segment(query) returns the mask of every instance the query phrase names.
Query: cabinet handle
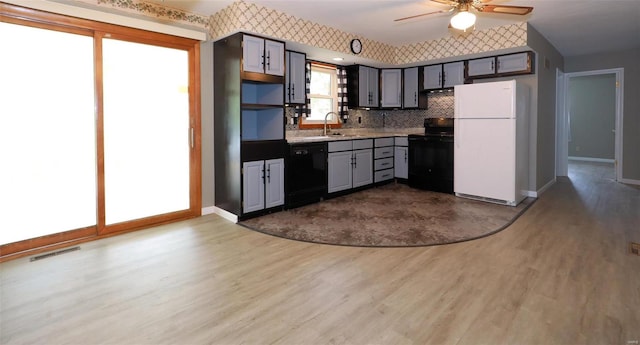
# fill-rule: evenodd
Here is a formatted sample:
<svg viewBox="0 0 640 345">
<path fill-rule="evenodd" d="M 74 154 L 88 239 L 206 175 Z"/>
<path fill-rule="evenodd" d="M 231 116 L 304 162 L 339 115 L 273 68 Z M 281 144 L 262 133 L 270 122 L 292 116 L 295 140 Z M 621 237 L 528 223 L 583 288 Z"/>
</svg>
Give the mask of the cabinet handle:
<svg viewBox="0 0 640 345">
<path fill-rule="evenodd" d="M 404 159 L 406 163 L 407 161 L 407 156 L 408 154 L 406 150 L 404 153 Z"/>
<path fill-rule="evenodd" d="M 500 70 L 500 60 L 497 60 L 497 64 L 496 62 L 497 66 L 497 70 Z"/>
<path fill-rule="evenodd" d="M 357 166 L 357 162 L 355 158 L 355 157 L 352 156 L 351 160 L 352 162 L 352 167 L 354 170 Z"/>
<path fill-rule="evenodd" d="M 491 70 L 494 71 L 495 70 L 494 67 L 494 61 L 491 61 Z"/>
<path fill-rule="evenodd" d="M 414 92 L 414 103 L 418 104 L 417 103 L 417 92 Z"/>
<path fill-rule="evenodd" d="M 391 176 L 388 174 L 383 174 L 382 177 L 385 178 Z"/>
<path fill-rule="evenodd" d="M 270 165 L 268 165 L 267 168 L 267 183 L 270 183 Z"/>
<path fill-rule="evenodd" d="M 446 82 L 446 72 L 443 72 L 442 77 L 442 82 L 441 86 L 443 86 L 443 88 Z"/>
<path fill-rule="evenodd" d="M 270 51 L 267 51 L 267 69 L 270 70 Z"/>
<path fill-rule="evenodd" d="M 381 164 L 382 166 L 386 166 L 390 164 L 386 162 Z"/>
<path fill-rule="evenodd" d="M 261 178 L 262 178 L 264 184 L 265 176 L 265 167 L 263 166 L 262 170 L 262 174 Z"/>
<path fill-rule="evenodd" d="M 264 50 L 261 57 L 261 64 L 263 69 L 264 69 L 265 63 L 265 57 Z"/>
<path fill-rule="evenodd" d="M 291 84 L 291 90 L 290 97 L 295 98 L 295 84 Z"/>
</svg>

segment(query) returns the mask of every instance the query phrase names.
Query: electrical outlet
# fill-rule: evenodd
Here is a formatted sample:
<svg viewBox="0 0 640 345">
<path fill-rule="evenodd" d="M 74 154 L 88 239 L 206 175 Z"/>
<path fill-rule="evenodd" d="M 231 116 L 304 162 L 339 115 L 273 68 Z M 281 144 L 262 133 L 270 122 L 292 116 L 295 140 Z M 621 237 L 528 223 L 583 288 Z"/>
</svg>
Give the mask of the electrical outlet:
<svg viewBox="0 0 640 345">
<path fill-rule="evenodd" d="M 640 256 L 640 244 L 638 243 L 631 242 L 630 245 L 630 253 L 636 255 Z"/>
</svg>

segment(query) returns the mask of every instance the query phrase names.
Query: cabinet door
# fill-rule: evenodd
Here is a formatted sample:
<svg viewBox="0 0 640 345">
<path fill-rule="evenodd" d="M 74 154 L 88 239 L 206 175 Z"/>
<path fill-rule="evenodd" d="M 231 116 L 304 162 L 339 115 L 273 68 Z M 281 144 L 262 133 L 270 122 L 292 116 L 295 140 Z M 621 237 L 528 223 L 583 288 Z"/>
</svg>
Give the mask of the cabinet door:
<svg viewBox="0 0 640 345">
<path fill-rule="evenodd" d="M 526 72 L 530 71 L 530 65 L 529 54 L 525 52 L 525 53 L 514 54 L 498 56 L 497 61 L 498 73 L 521 72 Z"/>
<path fill-rule="evenodd" d="M 438 89 L 442 87 L 442 64 L 434 65 L 424 67 L 424 89 L 427 90 L 434 89 Z"/>
<path fill-rule="evenodd" d="M 417 67 L 404 69 L 404 79 L 403 108 L 418 108 L 418 66 Z"/>
<path fill-rule="evenodd" d="M 243 213 L 247 213 L 264 209 L 264 161 L 243 162 Z"/>
<path fill-rule="evenodd" d="M 306 99 L 305 80 L 305 62 L 306 58 L 305 54 L 293 52 L 287 52 L 287 66 L 288 72 L 286 75 L 286 102 L 292 104 L 305 104 Z"/>
<path fill-rule="evenodd" d="M 264 73 L 264 39 L 252 36 L 244 35 L 243 38 L 243 71 L 251 72 Z"/>
<path fill-rule="evenodd" d="M 358 105 L 361 106 L 370 106 L 371 102 L 371 94 L 369 88 L 369 68 L 364 66 L 359 66 L 358 77 L 358 96 L 359 100 Z"/>
<path fill-rule="evenodd" d="M 455 85 L 459 85 L 464 84 L 464 62 L 460 61 L 461 62 L 449 63 L 443 65 L 443 81 L 444 79 L 443 87 L 446 88 L 454 87 Z"/>
<path fill-rule="evenodd" d="M 330 193 L 352 188 L 352 151 L 346 151 L 342 152 L 328 153 L 328 192 Z"/>
<path fill-rule="evenodd" d="M 376 68 L 368 68 L 368 77 L 369 91 L 371 96 L 370 98 L 370 102 L 367 106 L 374 107 L 379 107 L 379 70 Z"/>
<path fill-rule="evenodd" d="M 285 204 L 284 203 L 284 171 L 285 167 L 284 163 L 284 159 L 280 158 L 281 159 L 274 159 L 265 161 L 266 170 L 265 173 L 265 208 L 269 208 Z"/>
<path fill-rule="evenodd" d="M 264 73 L 272 75 L 284 76 L 284 62 L 285 48 L 284 43 L 269 40 L 265 40 L 265 44 Z"/>
<path fill-rule="evenodd" d="M 400 178 L 407 179 L 408 177 L 408 147 L 395 147 L 394 162 L 394 167 L 395 171 L 394 173 L 396 178 Z"/>
<path fill-rule="evenodd" d="M 475 76 L 490 75 L 495 74 L 495 57 L 488 58 L 478 59 L 468 61 L 468 76 Z"/>
<path fill-rule="evenodd" d="M 354 162 L 353 171 L 353 187 L 357 187 L 367 185 L 373 183 L 373 149 L 366 149 L 364 150 L 359 150 L 353 151 Z"/>
<path fill-rule="evenodd" d="M 382 96 L 381 107 L 401 107 L 401 96 L 402 78 L 402 74 L 400 69 L 383 69 L 381 72 L 381 83 L 382 87 L 381 94 Z"/>
</svg>

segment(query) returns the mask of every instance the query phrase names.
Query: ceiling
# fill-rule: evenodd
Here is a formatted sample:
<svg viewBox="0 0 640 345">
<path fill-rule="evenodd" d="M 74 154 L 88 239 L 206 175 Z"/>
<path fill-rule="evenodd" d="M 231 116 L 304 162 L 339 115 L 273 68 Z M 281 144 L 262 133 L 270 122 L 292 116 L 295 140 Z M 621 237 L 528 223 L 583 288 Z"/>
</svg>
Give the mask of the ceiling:
<svg viewBox="0 0 640 345">
<path fill-rule="evenodd" d="M 535 7 L 534 11 L 526 16 L 478 13 L 476 31 L 523 21 L 527 21 L 550 42 L 566 57 L 627 49 L 640 46 L 640 0 L 492 0 L 491 4 L 497 4 Z M 447 27 L 451 14 L 437 14 L 395 23 L 394 19 L 422 13 L 438 11 L 449 7 L 426 0 L 245 0 L 259 5 L 284 12 L 297 17 L 333 27 L 345 32 L 363 36 L 373 40 L 394 45 L 422 42 L 451 35 Z M 172 7 L 204 15 L 210 15 L 232 3 L 232 0 L 151 0 L 165 6 Z"/>
</svg>

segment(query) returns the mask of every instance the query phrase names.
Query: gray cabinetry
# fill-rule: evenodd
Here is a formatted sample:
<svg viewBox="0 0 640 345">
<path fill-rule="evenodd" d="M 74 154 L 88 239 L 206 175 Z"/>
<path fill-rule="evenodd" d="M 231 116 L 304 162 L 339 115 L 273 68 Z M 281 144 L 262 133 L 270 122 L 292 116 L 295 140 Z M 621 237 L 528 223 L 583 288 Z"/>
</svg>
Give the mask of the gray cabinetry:
<svg viewBox="0 0 640 345">
<path fill-rule="evenodd" d="M 376 183 L 393 179 L 394 175 L 394 137 L 390 137 L 386 138 L 375 138 L 374 161 L 374 182 Z"/>
<path fill-rule="evenodd" d="M 347 66 L 348 91 L 349 108 L 375 108 L 379 107 L 379 69 L 360 65 Z"/>
<path fill-rule="evenodd" d="M 284 158 L 261 161 L 252 161 L 243 163 L 243 211 L 246 213 L 257 211 L 267 208 L 279 206 L 284 204 Z"/>
<path fill-rule="evenodd" d="M 248 72 L 263 73 L 278 76 L 284 76 L 284 54 L 285 52 L 284 43 L 265 39 L 249 35 L 243 35 L 243 71 Z"/>
<path fill-rule="evenodd" d="M 328 142 L 328 193 L 333 193 L 367 185 L 373 183 L 372 163 L 373 159 L 373 151 L 372 153 L 373 140 L 368 139 L 350 141 L 352 140 Z"/>
<path fill-rule="evenodd" d="M 412 67 L 403 69 L 403 108 L 406 109 L 416 108 L 423 109 L 427 109 L 428 105 L 427 93 L 421 92 L 423 89 L 423 78 L 422 67 Z"/>
<path fill-rule="evenodd" d="M 403 179 L 408 179 L 408 137 L 396 137 L 395 140 L 394 165 L 394 174 L 396 178 Z"/>
<path fill-rule="evenodd" d="M 400 108 L 402 105 L 402 69 L 381 69 L 381 107 L 386 108 Z"/>
<path fill-rule="evenodd" d="M 534 73 L 533 64 L 533 52 L 529 52 L 515 53 L 470 60 L 467 61 L 467 77 L 472 78 L 483 78 L 504 76 L 526 74 Z"/>
<path fill-rule="evenodd" d="M 424 67 L 424 90 L 431 90 L 445 88 L 450 88 L 464 83 L 464 62 L 460 61 L 450 63 L 433 65 Z"/>
<path fill-rule="evenodd" d="M 287 71 L 285 75 L 285 103 L 292 104 L 305 104 L 306 100 L 306 92 L 305 69 L 306 55 L 303 53 L 288 51 L 286 53 L 286 69 Z"/>
</svg>

